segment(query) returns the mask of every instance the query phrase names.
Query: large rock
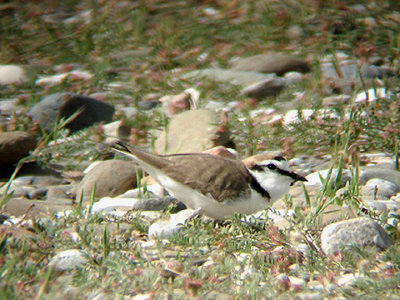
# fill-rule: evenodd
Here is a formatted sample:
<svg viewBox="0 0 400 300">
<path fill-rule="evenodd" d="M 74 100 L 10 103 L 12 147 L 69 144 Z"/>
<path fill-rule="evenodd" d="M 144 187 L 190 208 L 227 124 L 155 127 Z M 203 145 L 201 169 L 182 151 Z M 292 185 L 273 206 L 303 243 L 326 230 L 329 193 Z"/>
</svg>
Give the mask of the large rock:
<svg viewBox="0 0 400 300">
<path fill-rule="evenodd" d="M 241 58 L 237 60 L 232 63 L 232 67 L 234 70 L 247 71 L 251 71 L 265 73 L 274 73 L 280 76 L 286 73 L 291 71 L 295 71 L 305 73 L 310 71 L 310 67 L 304 59 L 293 56 L 280 54 L 262 54 L 258 55 L 245 58 Z"/>
<path fill-rule="evenodd" d="M 201 152 L 220 145 L 224 146 L 228 146 L 231 144 L 229 131 L 225 123 L 216 112 L 203 109 L 185 111 L 177 115 L 170 121 L 168 129 L 161 133 L 157 140 L 156 139 L 155 148 L 156 152 L 160 154 L 167 154 L 193 152 Z"/>
<path fill-rule="evenodd" d="M 28 155 L 31 150 L 35 149 L 36 145 L 36 139 L 28 133 L 20 131 L 14 131 L 10 132 L 0 132 L 0 166 L 8 166 L 13 164 L 17 162 L 21 159 Z"/>
<path fill-rule="evenodd" d="M 371 246 L 375 246 L 381 249 L 386 249 L 394 243 L 389 236 L 381 226 L 373 220 L 369 218 L 354 218 L 356 219 L 347 220 L 331 224 L 325 227 L 321 235 L 321 246 L 323 251 L 328 255 L 334 255 L 346 248 L 353 246 L 360 247 Z"/>
<path fill-rule="evenodd" d="M 108 160 L 99 163 L 88 172 L 78 186 L 76 198 L 78 202 L 83 192 L 84 199 L 89 200 L 93 189 L 96 183 L 96 198 L 99 198 L 109 196 L 111 197 L 119 195 L 130 189 L 136 188 L 137 184 L 137 177 L 136 179 L 137 169 L 135 163 L 130 161 L 116 160 Z"/>
<path fill-rule="evenodd" d="M 63 118 L 66 119 L 79 110 L 82 110 L 80 114 L 64 127 L 67 128 L 72 132 L 77 131 L 90 126 L 98 122 L 111 122 L 114 114 L 114 107 L 108 104 L 89 97 L 68 93 L 58 93 L 47 96 L 43 99 L 30 110 L 30 115 L 45 129 L 50 130 L 54 128 L 55 123 L 59 121 Z"/>
</svg>

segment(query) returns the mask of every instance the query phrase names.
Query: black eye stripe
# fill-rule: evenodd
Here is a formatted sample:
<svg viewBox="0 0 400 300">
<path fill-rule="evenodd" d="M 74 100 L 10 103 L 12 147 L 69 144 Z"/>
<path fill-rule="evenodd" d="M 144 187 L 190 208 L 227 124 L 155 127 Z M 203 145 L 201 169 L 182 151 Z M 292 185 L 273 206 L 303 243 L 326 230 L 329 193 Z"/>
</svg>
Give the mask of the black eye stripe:
<svg viewBox="0 0 400 300">
<path fill-rule="evenodd" d="M 270 164 L 264 165 L 255 164 L 251 169 L 257 171 L 264 171 L 266 167 L 267 168 L 270 170 L 277 170 L 278 168 L 278 172 L 279 171 L 278 167 L 275 165 L 271 163 Z"/>
</svg>

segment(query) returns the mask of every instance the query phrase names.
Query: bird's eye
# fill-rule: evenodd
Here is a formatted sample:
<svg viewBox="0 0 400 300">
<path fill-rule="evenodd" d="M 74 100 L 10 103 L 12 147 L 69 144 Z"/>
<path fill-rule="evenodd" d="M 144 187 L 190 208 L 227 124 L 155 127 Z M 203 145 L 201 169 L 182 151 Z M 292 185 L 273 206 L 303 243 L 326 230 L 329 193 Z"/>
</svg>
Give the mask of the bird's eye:
<svg viewBox="0 0 400 300">
<path fill-rule="evenodd" d="M 267 167 L 268 169 L 273 170 L 277 168 L 274 164 L 268 164 Z"/>
</svg>

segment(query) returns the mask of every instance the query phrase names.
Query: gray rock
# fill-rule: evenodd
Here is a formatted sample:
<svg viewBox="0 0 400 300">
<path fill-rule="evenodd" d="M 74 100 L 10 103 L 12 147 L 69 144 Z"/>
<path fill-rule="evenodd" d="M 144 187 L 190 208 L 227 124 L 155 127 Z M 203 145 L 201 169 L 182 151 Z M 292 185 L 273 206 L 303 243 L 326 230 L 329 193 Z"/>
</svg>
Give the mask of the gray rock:
<svg viewBox="0 0 400 300">
<path fill-rule="evenodd" d="M 360 193 L 363 199 L 366 200 L 388 200 L 393 196 L 397 194 L 395 193 L 394 193 L 392 189 L 389 189 L 385 187 L 378 188 L 373 186 L 361 186 Z"/>
<path fill-rule="evenodd" d="M 382 169 L 377 166 L 373 166 L 375 167 L 366 168 L 362 169 L 360 173 L 360 183 L 361 185 L 365 185 L 369 180 L 376 178 L 382 179 L 390 182 L 394 184 L 398 187 L 400 187 L 400 172 L 395 170 L 386 169 L 382 168 Z"/>
<path fill-rule="evenodd" d="M 372 187 L 379 189 L 385 189 L 391 193 L 393 195 L 397 194 L 400 190 L 399 186 L 390 181 L 378 178 L 374 178 L 369 180 L 368 180 L 365 186 Z"/>
<path fill-rule="evenodd" d="M 237 60 L 232 63 L 232 69 L 236 70 L 245 71 L 252 71 L 264 73 L 274 73 L 280 76 L 286 73 L 291 71 L 295 71 L 305 73 L 310 71 L 310 67 L 304 59 L 289 55 L 277 54 L 262 54 L 245 58 L 241 58 Z"/>
<path fill-rule="evenodd" d="M 325 62 L 320 64 L 320 66 L 323 76 L 327 78 L 341 78 L 352 79 L 357 77 L 358 71 L 358 66 L 356 62 L 357 61 L 349 60 L 343 60 L 338 63 L 337 66 L 341 75 L 340 77 L 336 68 L 335 69 L 335 64 L 332 62 Z"/>
<path fill-rule="evenodd" d="M 352 79 L 359 79 L 359 73 L 360 71 L 364 79 L 375 78 L 392 77 L 396 75 L 394 71 L 389 68 L 371 65 L 363 65 L 360 69 L 356 61 L 352 60 L 343 60 L 338 63 L 338 67 L 343 78 Z M 339 78 L 336 68 L 332 62 L 325 62 L 320 65 L 322 73 L 323 73 L 324 77 L 331 78 Z"/>
<path fill-rule="evenodd" d="M 166 154 L 190 152 L 200 152 L 218 146 L 225 146 L 229 147 L 231 143 L 229 130 L 216 112 L 203 109 L 194 110 L 186 111 L 175 116 L 170 121 L 168 129 L 163 131 L 155 142 L 155 149 L 158 154 Z"/>
<path fill-rule="evenodd" d="M 114 112 L 113 106 L 89 97 L 68 93 L 58 93 L 47 96 L 34 106 L 29 112 L 35 121 L 39 122 L 40 125 L 47 130 L 53 129 L 56 122 L 60 121 L 62 118 L 66 119 L 81 109 L 82 111 L 78 116 L 64 127 L 67 128 L 72 132 L 77 131 L 90 126 L 98 122 L 111 122 Z"/>
<path fill-rule="evenodd" d="M 361 69 L 361 74 L 362 74 L 364 78 L 368 79 L 369 78 L 377 78 L 392 77 L 396 75 L 396 73 L 394 71 L 387 67 L 384 67 L 372 65 L 364 65 Z"/>
<path fill-rule="evenodd" d="M 20 131 L 13 131 L 11 132 L 0 132 L 0 166 L 9 166 L 17 162 L 21 159 L 28 155 L 30 151 L 35 149 L 36 145 L 36 139 L 28 133 Z"/>
<path fill-rule="evenodd" d="M 263 98 L 267 96 L 274 96 L 279 94 L 286 85 L 286 81 L 282 78 L 273 76 L 272 78 L 261 81 L 246 87 L 242 89 L 241 93 L 253 98 L 259 99 Z"/>
<path fill-rule="evenodd" d="M 264 74 L 259 72 L 255 72 L 234 70 L 229 70 L 214 68 L 207 68 L 209 69 L 198 70 L 187 73 L 182 77 L 185 79 L 196 78 L 200 79 L 203 77 L 216 81 L 221 82 L 228 82 L 234 85 L 246 85 L 265 80 L 270 78 L 271 74 Z"/>
<path fill-rule="evenodd" d="M 137 175 L 137 168 L 133 161 L 113 160 L 107 160 L 99 163 L 90 170 L 85 176 L 78 186 L 77 191 L 76 198 L 78 202 L 83 192 L 84 199 L 89 200 L 93 189 L 96 183 L 96 198 L 119 195 L 130 189 L 136 188 L 137 182 L 136 173 Z"/>
<path fill-rule="evenodd" d="M 321 235 L 321 246 L 323 251 L 328 255 L 334 255 L 345 248 L 353 246 L 359 247 L 370 246 L 376 246 L 381 249 L 386 249 L 394 243 L 389 236 L 381 226 L 370 218 L 354 218 L 356 219 L 347 220 L 331 224 L 325 227 Z"/>
<path fill-rule="evenodd" d="M 381 200 L 377 200 L 379 201 L 365 201 L 367 205 L 367 209 L 369 208 L 375 212 L 378 213 L 390 211 L 400 211 L 400 203 L 397 202 L 392 200 L 385 201 Z"/>
<path fill-rule="evenodd" d="M 49 266 L 54 266 L 55 269 L 61 271 L 73 270 L 77 268 L 81 268 L 86 264 L 89 262 L 88 255 L 87 253 L 81 250 L 75 249 L 70 249 L 68 250 L 62 251 L 52 258 L 49 264 Z"/>
</svg>

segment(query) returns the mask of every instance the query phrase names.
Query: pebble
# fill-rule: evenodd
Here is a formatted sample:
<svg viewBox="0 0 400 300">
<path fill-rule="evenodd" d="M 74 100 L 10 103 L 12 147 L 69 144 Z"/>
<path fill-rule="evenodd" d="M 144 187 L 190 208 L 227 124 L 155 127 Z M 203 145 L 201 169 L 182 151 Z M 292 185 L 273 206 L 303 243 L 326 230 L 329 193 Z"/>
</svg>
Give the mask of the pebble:
<svg viewBox="0 0 400 300">
<path fill-rule="evenodd" d="M 164 197 L 155 197 L 142 199 L 134 198 L 118 197 L 114 198 L 110 197 L 103 197 L 97 202 L 93 204 L 92 211 L 93 213 L 114 211 L 125 207 L 130 210 L 156 211 L 161 211 L 166 209 L 172 204 L 178 204 L 178 211 L 187 208 L 181 202 L 177 202 L 175 198 L 168 196 Z"/>
<path fill-rule="evenodd" d="M 286 73 L 291 71 L 295 71 L 305 73 L 310 71 L 310 67 L 308 63 L 304 59 L 290 55 L 286 55 L 278 53 L 267 53 L 244 58 L 239 58 L 232 62 L 232 69 L 236 70 L 245 71 L 254 71 L 264 73 L 274 73 L 280 76 Z"/>
<path fill-rule="evenodd" d="M 391 246 L 393 242 L 383 228 L 376 222 L 369 218 L 362 217 L 343 221 L 331 224 L 324 228 L 321 235 L 321 246 L 323 251 L 328 255 L 335 255 L 340 251 L 347 247 L 354 246 L 360 247 L 372 245 L 376 246 L 381 249 L 385 249 Z"/>
<path fill-rule="evenodd" d="M 286 82 L 286 85 L 290 85 L 295 84 L 300 82 L 304 79 L 304 75 L 303 74 L 299 72 L 292 71 L 284 74 L 284 78 Z"/>
<path fill-rule="evenodd" d="M 88 255 L 87 253 L 81 250 L 75 249 L 70 249 L 68 250 L 62 251 L 52 258 L 49 264 L 49 266 L 54 266 L 56 270 L 62 271 L 73 270 L 76 268 L 80 268 L 82 267 L 89 262 Z"/>
<path fill-rule="evenodd" d="M 341 287 L 344 286 L 349 286 L 354 285 L 356 281 L 362 277 L 356 274 L 349 273 L 351 274 L 345 274 L 340 277 L 336 280 L 337 285 Z"/>
<path fill-rule="evenodd" d="M 380 213 L 390 211 L 396 211 L 394 212 L 400 211 L 400 203 L 396 201 L 390 200 L 384 201 L 386 200 L 379 200 L 377 201 L 365 201 L 366 205 L 367 203 L 367 208 L 369 208 L 373 210 L 374 212 L 378 212 Z"/>
<path fill-rule="evenodd" d="M 7 99 L 7 100 L 0 99 L 0 115 L 4 116 L 5 115 L 9 116 L 16 112 L 24 109 L 23 107 L 19 105 L 19 99 L 15 98 L 11 99 Z"/>
<path fill-rule="evenodd" d="M 226 110 L 226 104 L 220 101 L 209 100 L 207 104 L 205 106 L 206 109 L 213 111 L 221 111 Z"/>
<path fill-rule="evenodd" d="M 53 86 L 59 84 L 68 79 L 69 80 L 74 81 L 78 81 L 82 80 L 87 81 L 93 78 L 93 74 L 83 70 L 75 70 L 73 71 L 55 75 L 47 76 L 43 76 L 36 80 L 35 84 L 41 86 Z"/>
<path fill-rule="evenodd" d="M 183 227 L 186 221 L 197 216 L 198 216 L 198 212 L 190 209 L 186 209 L 181 211 L 176 214 L 171 214 L 169 221 L 161 221 L 154 223 L 149 227 L 148 234 L 149 237 L 154 239 L 156 238 L 160 239 L 161 238 L 167 238 L 180 231 Z"/>
<path fill-rule="evenodd" d="M 389 200 L 391 197 L 396 195 L 397 193 L 392 190 L 394 189 L 389 189 L 385 187 L 381 187 L 381 188 L 374 186 L 361 186 L 360 193 L 364 200 Z"/>
<path fill-rule="evenodd" d="M 129 137 L 131 128 L 127 125 L 123 123 L 126 123 L 122 120 L 118 120 L 118 121 L 113 122 L 102 125 L 101 127 L 104 133 L 104 135 L 108 138 L 112 137 L 110 138 L 126 139 Z"/>
<path fill-rule="evenodd" d="M 378 100 L 376 99 L 385 98 L 389 98 L 392 93 L 385 88 L 378 88 L 376 89 L 370 89 L 365 92 L 365 91 L 358 93 L 355 98 L 355 103 L 368 102 L 372 102 Z"/>
<path fill-rule="evenodd" d="M 352 97 L 348 95 L 340 95 L 338 96 L 332 96 L 323 98 L 322 103 L 323 106 L 325 106 L 345 104 L 349 103 L 349 102 Z"/>
<path fill-rule="evenodd" d="M 13 65 L 0 65 L 0 85 L 13 84 L 17 84 L 21 83 L 26 79 L 25 75 L 25 71 L 21 66 Z"/>
<path fill-rule="evenodd" d="M 288 112 L 284 115 L 283 121 L 285 126 L 289 126 L 293 124 L 299 123 L 303 120 L 309 120 L 314 113 L 314 110 L 310 109 L 306 109 L 300 110 L 293 109 L 293 110 L 286 111 Z"/>
<path fill-rule="evenodd" d="M 285 79 L 281 78 L 282 77 L 271 76 L 271 78 L 260 81 L 250 85 L 242 89 L 241 93 L 250 97 L 258 99 L 261 99 L 268 96 L 274 96 L 279 94 L 283 89 L 286 85 L 286 83 Z"/>
<path fill-rule="evenodd" d="M 228 82 L 234 85 L 242 85 L 244 86 L 270 78 L 270 75 L 258 72 L 232 70 L 213 68 L 207 68 L 200 70 L 193 71 L 186 73 L 183 77 L 182 75 L 183 79 L 196 79 L 201 80 L 204 76 L 210 80 L 221 82 Z"/>
</svg>

